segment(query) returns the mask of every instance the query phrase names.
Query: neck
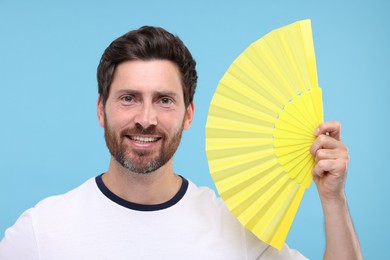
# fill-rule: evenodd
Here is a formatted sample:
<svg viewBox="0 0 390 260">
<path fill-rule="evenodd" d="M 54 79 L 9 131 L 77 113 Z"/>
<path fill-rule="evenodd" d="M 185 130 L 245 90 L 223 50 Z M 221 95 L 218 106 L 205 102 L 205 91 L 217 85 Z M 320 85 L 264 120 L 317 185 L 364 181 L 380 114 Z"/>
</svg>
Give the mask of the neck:
<svg viewBox="0 0 390 260">
<path fill-rule="evenodd" d="M 111 158 L 109 170 L 103 175 L 103 181 L 109 190 L 121 198 L 134 203 L 146 205 L 152 205 L 164 203 L 174 197 L 181 187 L 182 181 L 180 177 L 173 173 L 173 164 L 172 159 L 164 165 L 154 172 L 143 174 L 135 173 L 128 170 L 123 167 L 113 158 Z"/>
</svg>

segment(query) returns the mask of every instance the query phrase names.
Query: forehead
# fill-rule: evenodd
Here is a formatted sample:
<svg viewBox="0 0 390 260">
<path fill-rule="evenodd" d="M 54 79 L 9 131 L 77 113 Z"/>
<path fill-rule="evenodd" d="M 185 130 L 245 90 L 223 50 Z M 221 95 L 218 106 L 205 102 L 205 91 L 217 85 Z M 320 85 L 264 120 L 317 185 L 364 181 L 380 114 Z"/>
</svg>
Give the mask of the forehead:
<svg viewBox="0 0 390 260">
<path fill-rule="evenodd" d="M 181 76 L 178 68 L 176 64 L 168 60 L 132 60 L 120 63 L 115 70 L 113 80 L 111 85 L 110 92 L 114 92 L 123 89 L 130 89 L 140 91 L 162 91 L 167 90 L 176 92 L 182 92 Z"/>
</svg>

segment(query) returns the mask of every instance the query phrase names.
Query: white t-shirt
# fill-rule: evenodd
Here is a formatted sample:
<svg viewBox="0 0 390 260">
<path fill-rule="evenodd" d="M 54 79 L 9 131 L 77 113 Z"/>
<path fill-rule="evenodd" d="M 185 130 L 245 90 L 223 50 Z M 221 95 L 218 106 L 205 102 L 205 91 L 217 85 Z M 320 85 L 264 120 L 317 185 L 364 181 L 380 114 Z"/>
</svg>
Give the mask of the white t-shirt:
<svg viewBox="0 0 390 260">
<path fill-rule="evenodd" d="M 80 259 L 119 259 L 224 259 L 306 259 L 298 252 L 289 248 L 285 245 L 281 251 L 276 250 L 258 239 L 250 232 L 245 229 L 228 210 L 220 198 L 217 198 L 212 190 L 204 187 L 200 188 L 183 178 L 183 183 L 181 188 L 174 198 L 165 203 L 157 205 L 140 205 L 123 200 L 107 189 L 100 176 L 89 180 L 77 188 L 65 194 L 47 198 L 22 214 L 15 224 L 7 230 L 0 244 L 0 260 L 39 259 L 43 260 Z"/>
</svg>

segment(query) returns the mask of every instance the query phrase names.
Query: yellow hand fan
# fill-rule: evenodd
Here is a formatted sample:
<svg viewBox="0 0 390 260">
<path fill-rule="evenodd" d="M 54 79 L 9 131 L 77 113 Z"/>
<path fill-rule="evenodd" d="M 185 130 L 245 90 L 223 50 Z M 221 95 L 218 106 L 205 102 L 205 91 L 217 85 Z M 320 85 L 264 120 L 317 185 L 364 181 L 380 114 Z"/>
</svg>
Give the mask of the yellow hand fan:
<svg viewBox="0 0 390 260">
<path fill-rule="evenodd" d="M 260 239 L 280 250 L 284 243 L 306 188 L 310 186 L 312 178 L 311 171 L 314 165 L 314 160 L 309 151 L 311 145 L 315 139 L 314 130 L 323 121 L 322 94 L 318 84 L 315 57 L 310 20 L 303 20 L 275 30 L 253 43 L 234 61 L 220 81 L 210 105 L 206 127 L 206 151 L 211 175 L 220 195 L 230 210 L 239 220 L 246 227 Z"/>
</svg>

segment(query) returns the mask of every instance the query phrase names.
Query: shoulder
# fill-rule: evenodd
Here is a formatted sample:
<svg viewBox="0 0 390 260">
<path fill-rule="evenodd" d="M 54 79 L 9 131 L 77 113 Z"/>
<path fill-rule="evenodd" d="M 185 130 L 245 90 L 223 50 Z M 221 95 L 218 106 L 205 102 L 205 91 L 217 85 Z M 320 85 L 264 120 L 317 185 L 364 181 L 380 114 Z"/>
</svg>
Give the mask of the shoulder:
<svg viewBox="0 0 390 260">
<path fill-rule="evenodd" d="M 235 229 L 240 229 L 238 222 L 234 216 L 230 212 L 222 199 L 218 196 L 214 190 L 208 187 L 202 186 L 198 186 L 192 182 L 188 180 L 189 183 L 187 191 L 185 195 L 180 203 L 180 208 L 184 209 L 192 214 L 196 215 L 200 215 L 206 219 L 211 222 L 221 222 L 225 224 L 230 226 L 230 229 L 235 226 Z"/>
<path fill-rule="evenodd" d="M 58 218 L 66 218 L 66 215 L 71 213 L 71 212 L 83 207 L 83 205 L 88 204 L 90 199 L 97 190 L 96 184 L 94 178 L 91 178 L 79 186 L 65 193 L 58 195 L 48 197 L 44 199 L 39 202 L 33 207 L 27 210 L 21 215 L 20 220 L 30 220 L 34 224 L 35 221 L 42 222 L 47 222 L 45 221 L 53 222 L 49 219 Z"/>
<path fill-rule="evenodd" d="M 188 181 L 189 183 L 187 192 L 186 197 L 186 199 L 190 199 L 193 202 L 197 202 L 203 205 L 216 208 L 217 209 L 225 210 L 226 208 L 225 204 L 221 198 L 217 196 L 216 192 L 212 189 L 208 187 L 204 186 L 198 186 L 192 182 Z"/>
<path fill-rule="evenodd" d="M 75 218 L 80 213 L 87 209 L 89 205 L 92 205 L 97 196 L 98 190 L 94 178 L 91 178 L 79 186 L 63 194 L 48 197 L 40 201 L 33 207 L 27 210 L 23 213 L 21 215 L 13 226 L 8 230 L 17 230 L 21 227 L 24 227 L 19 230 L 24 230 L 29 226 L 36 232 L 46 227 L 48 228 L 63 223 L 69 222 L 68 220 Z"/>
</svg>

